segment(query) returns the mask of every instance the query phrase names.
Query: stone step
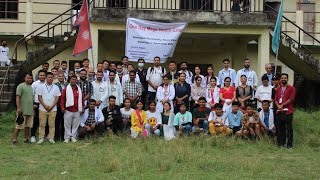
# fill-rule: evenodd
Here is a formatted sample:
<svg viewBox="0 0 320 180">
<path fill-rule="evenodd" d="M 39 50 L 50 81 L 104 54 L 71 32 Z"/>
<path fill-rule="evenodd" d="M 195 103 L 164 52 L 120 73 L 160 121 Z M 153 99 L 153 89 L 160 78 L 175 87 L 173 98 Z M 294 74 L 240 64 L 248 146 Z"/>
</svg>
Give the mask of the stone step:
<svg viewBox="0 0 320 180">
<path fill-rule="evenodd" d="M 19 65 L 15 65 L 11 67 L 10 66 L 10 70 L 19 70 L 20 67 L 20 63 Z M 0 66 L 0 70 L 7 70 L 8 68 L 8 66 Z"/>
<path fill-rule="evenodd" d="M 19 70 L 11 70 L 9 71 L 10 77 L 11 79 L 11 77 L 15 78 Z M 7 75 L 7 70 L 0 70 L 0 77 L 5 77 L 6 73 Z"/>
<path fill-rule="evenodd" d="M 9 82 L 11 84 L 15 83 L 17 75 L 18 74 L 11 74 L 10 72 L 9 77 L 10 77 Z M 1 76 L 0 79 L 0 86 L 1 86 L 3 82 L 8 83 L 8 78 L 5 79 L 4 76 Z"/>
<path fill-rule="evenodd" d="M 14 90 L 15 86 L 15 83 L 14 85 L 15 82 L 10 83 L 9 85 L 6 83 L 5 83 L 3 88 L 3 92 L 10 92 Z M 0 86 L 0 90 L 2 85 L 2 83 Z"/>
<path fill-rule="evenodd" d="M 8 92 L 4 91 L 1 95 L 0 98 L 0 102 L 8 100 L 10 100 L 8 101 L 12 100 L 12 93 L 14 92 Z"/>
<path fill-rule="evenodd" d="M 0 102 L 0 112 L 4 112 L 8 110 L 8 106 L 10 102 Z"/>
</svg>

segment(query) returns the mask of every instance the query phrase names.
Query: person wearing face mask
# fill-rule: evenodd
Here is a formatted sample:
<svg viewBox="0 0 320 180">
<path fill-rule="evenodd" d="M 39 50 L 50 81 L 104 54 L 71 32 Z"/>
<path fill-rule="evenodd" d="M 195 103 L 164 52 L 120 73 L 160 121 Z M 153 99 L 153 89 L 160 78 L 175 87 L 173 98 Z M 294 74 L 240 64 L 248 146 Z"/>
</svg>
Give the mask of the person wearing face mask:
<svg viewBox="0 0 320 180">
<path fill-rule="evenodd" d="M 11 63 L 10 59 L 9 58 L 9 48 L 7 47 L 7 43 L 4 39 L 1 43 L 0 50 L 0 66 L 5 66 L 5 65 L 9 66 Z"/>
<path fill-rule="evenodd" d="M 287 148 L 291 149 L 293 145 L 293 130 L 292 125 L 294 109 L 294 101 L 296 93 L 295 87 L 292 86 L 288 84 L 288 74 L 282 72 L 281 77 L 281 87 L 278 88 L 276 92 L 275 99 L 275 103 L 277 107 L 276 117 L 279 124 L 278 130 L 279 130 L 277 138 L 277 142 L 279 147 L 284 147 L 286 144 Z"/>
<path fill-rule="evenodd" d="M 80 75 L 81 67 L 79 62 L 76 62 L 74 65 L 74 72 L 78 79 L 79 80 L 80 79 Z"/>
<path fill-rule="evenodd" d="M 138 69 L 137 67 L 136 72 L 139 78 L 140 78 L 140 82 L 142 86 L 142 91 L 141 100 L 144 105 L 146 104 L 147 93 L 146 93 L 148 89 L 148 83 L 146 79 L 147 70 L 144 66 L 145 64 L 145 60 L 141 58 L 139 59 L 138 60 Z"/>
</svg>

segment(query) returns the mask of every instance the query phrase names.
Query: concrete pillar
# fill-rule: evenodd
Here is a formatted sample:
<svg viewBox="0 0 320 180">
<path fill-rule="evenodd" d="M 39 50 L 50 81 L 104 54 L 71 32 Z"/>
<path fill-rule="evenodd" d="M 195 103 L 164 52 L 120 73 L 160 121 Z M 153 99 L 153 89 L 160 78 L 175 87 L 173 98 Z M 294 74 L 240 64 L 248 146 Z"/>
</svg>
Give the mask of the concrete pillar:
<svg viewBox="0 0 320 180">
<path fill-rule="evenodd" d="M 33 31 L 33 0 L 26 0 L 26 26 L 25 35 L 27 35 Z"/>
<path fill-rule="evenodd" d="M 315 10 L 318 11 L 319 11 L 320 7 L 320 1 L 315 1 Z M 315 32 L 320 32 L 320 25 L 319 23 L 315 23 Z M 317 22 L 319 18 L 320 20 L 320 13 L 315 13 L 315 19 Z M 314 34 L 314 36 L 318 39 L 320 39 L 320 34 Z M 316 43 L 318 42 L 316 42 L 314 43 L 317 45 L 320 45 Z"/>
<path fill-rule="evenodd" d="M 99 31 L 95 24 L 91 23 L 91 27 L 90 25 L 91 31 L 92 45 L 92 49 L 89 49 L 88 52 L 88 57 L 91 61 L 90 66 L 91 67 L 95 70 L 96 70 L 96 65 L 98 62 L 98 56 L 99 40 Z"/>
<path fill-rule="evenodd" d="M 269 30 L 267 29 L 263 31 L 259 37 L 258 42 L 258 57 L 257 68 L 257 72 L 256 72 L 258 77 L 259 83 L 261 80 L 262 75 L 265 73 L 265 64 L 269 63 L 270 59 L 270 39 Z"/>
<path fill-rule="evenodd" d="M 296 10 L 296 23 L 299 27 L 303 29 L 304 21 L 303 15 L 303 11 L 302 10 L 298 10 L 297 12 Z M 296 40 L 299 41 L 299 35 L 300 37 L 300 41 L 302 44 L 303 40 L 303 34 L 304 34 L 301 30 L 299 33 L 299 29 L 298 28 L 294 28 L 296 29 Z M 300 33 L 300 35 L 298 34 Z"/>
</svg>

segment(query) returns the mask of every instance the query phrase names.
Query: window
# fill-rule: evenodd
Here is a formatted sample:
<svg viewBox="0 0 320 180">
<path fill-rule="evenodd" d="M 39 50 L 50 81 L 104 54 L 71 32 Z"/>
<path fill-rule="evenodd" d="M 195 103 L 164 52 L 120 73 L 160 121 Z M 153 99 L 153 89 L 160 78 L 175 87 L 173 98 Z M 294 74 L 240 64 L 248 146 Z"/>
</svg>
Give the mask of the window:
<svg viewBox="0 0 320 180">
<path fill-rule="evenodd" d="M 17 19 L 18 17 L 18 0 L 1 0 L 0 5 L 0 19 Z"/>
</svg>

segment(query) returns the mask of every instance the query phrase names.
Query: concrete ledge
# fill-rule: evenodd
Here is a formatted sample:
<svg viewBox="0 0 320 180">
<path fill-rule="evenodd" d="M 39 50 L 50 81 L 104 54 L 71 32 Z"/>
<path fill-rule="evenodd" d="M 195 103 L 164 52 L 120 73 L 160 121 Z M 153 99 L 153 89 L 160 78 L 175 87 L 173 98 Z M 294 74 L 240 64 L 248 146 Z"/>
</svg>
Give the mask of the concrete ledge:
<svg viewBox="0 0 320 180">
<path fill-rule="evenodd" d="M 187 22 L 190 24 L 207 24 L 214 25 L 237 26 L 270 26 L 274 25 L 274 22 L 268 22 L 266 13 L 259 12 L 255 13 L 247 13 L 215 12 L 205 12 L 185 11 L 163 10 L 148 10 L 126 9 L 120 9 L 107 8 L 103 9 L 93 9 L 91 18 L 91 22 L 101 23 L 116 22 L 125 22 L 128 17 L 135 18 L 164 22 Z"/>
</svg>

